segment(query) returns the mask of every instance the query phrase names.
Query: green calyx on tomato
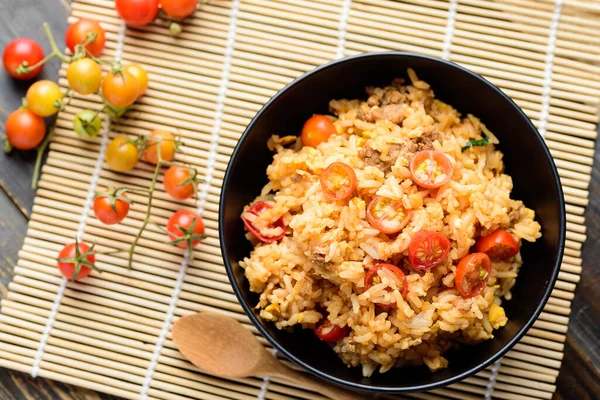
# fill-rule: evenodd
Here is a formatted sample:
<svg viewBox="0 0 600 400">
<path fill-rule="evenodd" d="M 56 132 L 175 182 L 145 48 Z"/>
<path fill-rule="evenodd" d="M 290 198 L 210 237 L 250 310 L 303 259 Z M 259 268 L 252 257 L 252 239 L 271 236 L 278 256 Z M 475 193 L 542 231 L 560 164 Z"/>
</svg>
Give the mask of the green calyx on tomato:
<svg viewBox="0 0 600 400">
<path fill-rule="evenodd" d="M 86 139 L 90 139 L 96 137 L 99 132 L 101 128 L 102 122 L 97 112 L 90 110 L 84 110 L 77 113 L 74 119 L 73 124 L 73 128 L 76 133 L 82 138 Z"/>
<path fill-rule="evenodd" d="M 76 238 L 74 249 L 73 249 L 75 253 L 73 257 L 60 257 L 60 253 L 58 259 L 59 267 L 69 264 L 73 265 L 73 273 L 71 278 L 74 282 L 77 279 L 82 269 L 88 268 L 98 272 L 102 271 L 94 265 L 94 254 L 93 250 L 96 244 L 93 244 L 90 248 L 86 245 L 79 243 Z M 82 251 L 80 248 L 86 249 Z M 68 245 L 64 248 L 67 249 Z"/>
<path fill-rule="evenodd" d="M 102 197 L 107 197 L 109 201 L 110 207 L 117 213 L 116 201 L 119 200 L 124 202 L 130 205 L 133 204 L 131 200 L 124 195 L 130 190 L 124 187 L 115 188 L 110 186 L 107 191 L 98 193 L 95 194 L 94 199 Z"/>
</svg>

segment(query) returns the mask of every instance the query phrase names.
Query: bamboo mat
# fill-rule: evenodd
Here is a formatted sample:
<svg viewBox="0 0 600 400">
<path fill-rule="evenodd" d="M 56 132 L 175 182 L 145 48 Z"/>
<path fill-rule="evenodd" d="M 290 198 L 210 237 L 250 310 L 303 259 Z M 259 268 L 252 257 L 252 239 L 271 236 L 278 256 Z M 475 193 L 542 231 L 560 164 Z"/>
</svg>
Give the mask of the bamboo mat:
<svg viewBox="0 0 600 400">
<path fill-rule="evenodd" d="M 170 37 L 165 20 L 142 29 L 127 29 L 117 17 L 112 0 L 84 0 L 73 3 L 73 20 L 85 16 L 99 20 L 107 32 L 106 56 L 144 65 L 151 75 L 150 88 L 132 110 L 116 124 L 105 120 L 103 133 L 89 142 L 77 138 L 71 128 L 74 114 L 84 108 L 101 108 L 98 97 L 75 98 L 58 117 L 58 126 L 39 186 L 28 231 L 0 317 L 0 366 L 132 399 L 254 399 L 321 398 L 317 395 L 275 380 L 255 378 L 228 380 L 204 374 L 185 361 L 175 348 L 169 331 L 171 323 L 184 314 L 210 310 L 233 316 L 255 332 L 235 298 L 222 265 L 217 232 L 218 195 L 229 156 L 248 121 L 276 91 L 302 73 L 335 58 L 369 51 L 404 50 L 450 59 L 484 76 L 518 102 L 543 135 L 559 169 L 567 203 L 567 234 L 566 251 L 558 281 L 547 307 L 526 337 L 498 363 L 460 384 L 408 397 L 424 399 L 551 399 L 560 366 L 573 295 L 581 270 L 581 246 L 585 239 L 584 209 L 587 204 L 600 90 L 600 17 L 598 3 L 572 0 L 403 0 L 340 0 L 334 1 L 212 0 L 200 7 L 178 38 Z M 178 159 L 195 165 L 208 182 L 200 189 L 200 201 L 178 203 L 168 198 L 159 183 L 152 219 L 163 226 L 172 212 L 185 206 L 198 209 L 206 222 L 208 238 L 200 245 L 192 262 L 178 249 L 165 243 L 165 236 L 152 225 L 141 238 L 130 273 L 122 256 L 97 256 L 97 264 L 104 272 L 81 283 L 66 282 L 55 267 L 58 250 L 77 236 L 104 252 L 130 243 L 142 221 L 147 198 L 132 194 L 135 204 L 122 225 L 102 226 L 90 210 L 93 191 L 109 186 L 149 187 L 151 167 L 142 163 L 129 174 L 112 173 L 103 162 L 107 141 L 120 134 L 139 135 L 161 127 L 178 133 L 184 139 L 184 153 Z M 59 83 L 66 88 L 64 65 Z"/>
</svg>

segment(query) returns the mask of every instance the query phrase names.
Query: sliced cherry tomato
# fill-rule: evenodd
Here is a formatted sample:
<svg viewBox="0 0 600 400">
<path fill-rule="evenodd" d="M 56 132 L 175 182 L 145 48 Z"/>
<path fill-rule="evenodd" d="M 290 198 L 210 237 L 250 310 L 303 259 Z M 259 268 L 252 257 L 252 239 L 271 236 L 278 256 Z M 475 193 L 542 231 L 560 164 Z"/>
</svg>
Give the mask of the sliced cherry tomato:
<svg viewBox="0 0 600 400">
<path fill-rule="evenodd" d="M 476 296 L 480 294 L 486 286 L 491 272 L 491 261 L 489 257 L 486 253 L 479 252 L 470 254 L 461 259 L 457 267 L 456 272 L 455 281 L 456 287 L 462 297 L 468 298 Z"/>
<path fill-rule="evenodd" d="M 88 58 L 84 58 L 71 63 L 67 70 L 67 79 L 71 88 L 75 92 L 83 95 L 87 95 L 95 93 L 99 90 L 102 82 L 102 71 L 98 63 Z"/>
<path fill-rule="evenodd" d="M 196 9 L 199 0 L 160 0 L 160 4 L 164 12 L 171 17 L 178 19 L 184 18 L 192 14 Z"/>
<path fill-rule="evenodd" d="M 453 167 L 448 157 L 444 154 L 438 151 L 430 150 L 424 150 L 415 154 L 410 164 L 410 169 L 412 177 L 416 184 L 422 187 L 431 189 L 440 187 L 445 184 L 451 179 L 453 171 Z"/>
<path fill-rule="evenodd" d="M 88 40 L 88 35 L 95 34 L 96 38 L 90 43 L 86 45 L 86 49 L 95 57 L 99 57 L 101 54 L 105 46 L 106 39 L 104 30 L 96 20 L 86 18 L 82 18 L 68 27 L 65 34 L 65 40 L 67 46 L 74 55 L 75 51 L 75 46 L 83 43 Z"/>
<path fill-rule="evenodd" d="M 111 225 L 119 223 L 127 216 L 130 208 L 130 202 L 127 197 L 123 188 L 117 189 L 110 189 L 106 192 L 100 194 L 95 197 L 93 204 L 93 208 L 96 218 L 106 225 Z"/>
<path fill-rule="evenodd" d="M 49 80 L 42 80 L 36 82 L 30 86 L 26 94 L 27 105 L 30 110 L 41 117 L 48 117 L 58 112 L 60 104 L 63 98 L 63 95 L 59 87 L 56 83 Z"/>
<path fill-rule="evenodd" d="M 120 172 L 125 172 L 134 168 L 139 158 L 139 153 L 137 147 L 126 137 L 117 137 L 109 143 L 106 149 L 106 162 L 112 170 Z"/>
<path fill-rule="evenodd" d="M 409 246 L 409 260 L 412 267 L 418 270 L 428 270 L 437 265 L 445 259 L 449 252 L 451 244 L 448 238 L 440 233 L 425 231 L 420 231 L 413 236 Z"/>
<path fill-rule="evenodd" d="M 356 190 L 357 182 L 356 175 L 352 167 L 342 162 L 334 162 L 326 168 L 323 171 L 320 176 L 320 183 L 326 198 L 333 201 L 349 199 Z"/>
<path fill-rule="evenodd" d="M 138 85 L 138 92 L 137 96 L 140 97 L 146 92 L 148 85 L 149 80 L 148 75 L 146 71 L 142 66 L 135 64 L 130 64 L 126 66 L 125 65 L 124 70 L 128 72 L 135 77 Z"/>
<path fill-rule="evenodd" d="M 58 256 L 57 267 L 63 276 L 68 279 L 79 280 L 85 278 L 90 274 L 95 263 L 95 256 L 88 245 L 82 242 L 77 244 L 75 243 L 67 244 L 60 252 Z M 76 248 L 77 245 L 78 251 Z"/>
<path fill-rule="evenodd" d="M 160 145 L 161 157 L 163 161 L 172 161 L 175 154 L 175 136 L 170 132 L 156 129 L 152 131 L 150 135 L 153 138 L 161 140 Z M 156 140 L 148 139 L 148 145 L 142 154 L 141 160 L 154 164 L 158 164 L 158 159 L 157 144 Z"/>
<path fill-rule="evenodd" d="M 36 68 L 26 73 L 20 74 L 18 72 L 20 66 L 25 63 L 24 67 L 30 67 L 44 59 L 44 53 L 42 47 L 34 40 L 27 38 L 18 38 L 11 41 L 4 50 L 3 55 L 3 64 L 8 73 L 13 77 L 20 80 L 28 80 L 37 76 L 42 72 L 43 65 Z"/>
<path fill-rule="evenodd" d="M 19 109 L 10 114 L 6 121 L 5 128 L 7 139 L 14 148 L 21 150 L 30 150 L 35 148 L 41 143 L 44 138 L 46 130 L 46 125 L 44 119 L 27 109 Z"/>
<path fill-rule="evenodd" d="M 506 230 L 499 229 L 484 237 L 478 240 L 475 246 L 475 251 L 486 253 L 490 258 L 503 260 L 505 261 L 515 256 L 519 251 L 519 245 L 516 239 Z"/>
<path fill-rule="evenodd" d="M 167 226 L 168 235 L 171 241 L 173 241 L 176 246 L 183 248 L 188 248 L 188 242 L 193 247 L 200 243 L 205 231 L 203 220 L 199 215 L 192 211 L 188 210 L 180 210 L 175 213 L 169 218 Z M 192 230 L 192 224 L 194 225 Z"/>
<path fill-rule="evenodd" d="M 116 10 L 121 17 L 128 25 L 139 26 L 143 26 L 152 22 L 158 14 L 159 8 L 159 0 L 116 0 L 115 2 Z"/>
<path fill-rule="evenodd" d="M 256 227 L 254 223 L 255 217 L 258 216 L 267 210 L 273 207 L 272 205 L 263 201 L 257 201 L 245 212 L 242 215 L 242 219 L 249 232 L 259 240 L 266 243 L 272 243 L 281 239 L 285 236 L 285 226 L 282 218 L 278 219 L 275 223 L 261 230 Z"/>
<path fill-rule="evenodd" d="M 385 269 L 393 273 L 394 279 L 402 297 L 405 297 L 408 291 L 408 283 L 405 274 L 401 269 L 394 265 L 385 263 L 381 263 L 374 266 L 369 269 L 365 276 L 364 281 L 365 290 L 367 290 L 373 285 L 381 283 L 381 277 L 379 273 L 380 271 Z M 397 302 L 391 302 L 386 304 L 382 303 L 375 303 L 379 306 L 385 308 L 394 307 Z"/>
<path fill-rule="evenodd" d="M 337 132 L 333 123 L 325 115 L 314 115 L 306 121 L 301 132 L 301 140 L 304 146 L 316 147 L 320 144 L 327 141 L 332 134 L 336 134 Z"/>
<path fill-rule="evenodd" d="M 197 184 L 190 176 L 191 169 L 179 166 L 171 166 L 164 175 L 163 183 L 166 191 L 172 198 L 179 200 L 183 200 L 192 197 L 195 191 L 193 186 Z"/>
<path fill-rule="evenodd" d="M 351 330 L 349 326 L 341 327 L 337 325 L 332 325 L 329 320 L 326 320 L 314 328 L 315 335 L 322 341 L 327 342 L 336 342 L 341 340 L 349 334 Z"/>
<path fill-rule="evenodd" d="M 394 200 L 379 196 L 375 196 L 368 205 L 367 210 L 367 219 L 374 228 L 385 234 L 393 234 L 401 231 L 408 223 L 412 214 L 412 211 L 405 208 L 400 200 Z"/>
<path fill-rule="evenodd" d="M 102 82 L 102 93 L 106 102 L 115 107 L 124 108 L 134 103 L 138 96 L 138 83 L 135 76 L 123 69 L 118 72 L 111 72 L 107 73 Z"/>
</svg>

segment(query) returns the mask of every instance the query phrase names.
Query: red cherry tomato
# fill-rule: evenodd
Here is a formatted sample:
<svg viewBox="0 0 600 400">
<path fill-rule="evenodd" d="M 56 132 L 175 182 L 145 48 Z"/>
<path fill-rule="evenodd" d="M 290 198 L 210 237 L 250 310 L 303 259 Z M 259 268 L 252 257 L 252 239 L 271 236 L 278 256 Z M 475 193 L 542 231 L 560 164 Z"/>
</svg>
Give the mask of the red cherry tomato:
<svg viewBox="0 0 600 400">
<path fill-rule="evenodd" d="M 10 114 L 6 121 L 5 129 L 7 139 L 14 148 L 21 150 L 30 150 L 35 148 L 43 141 L 46 130 L 46 126 L 43 118 L 39 116 L 27 109 L 19 109 Z"/>
<path fill-rule="evenodd" d="M 491 261 L 488 254 L 479 252 L 477 253 L 470 254 L 461 259 L 457 267 L 456 272 L 455 281 L 456 287 L 462 297 L 468 298 L 476 296 L 480 294 L 486 286 L 491 272 Z"/>
<path fill-rule="evenodd" d="M 285 236 L 285 227 L 282 217 L 264 229 L 270 231 L 280 227 L 281 232 L 278 231 L 269 235 L 267 233 L 261 234 L 262 230 L 256 227 L 254 223 L 255 217 L 261 214 L 274 206 L 262 201 L 257 201 L 245 212 L 242 215 L 242 219 L 249 232 L 259 240 L 266 243 L 272 243 L 281 239 Z"/>
<path fill-rule="evenodd" d="M 67 47 L 70 49 L 71 53 L 75 53 L 75 46 L 87 42 L 89 34 L 96 34 L 96 38 L 85 47 L 94 57 L 99 57 L 101 54 L 105 46 L 106 39 L 104 30 L 96 20 L 86 18 L 82 18 L 68 27 L 65 34 L 65 39 Z"/>
<path fill-rule="evenodd" d="M 342 339 L 348 335 L 351 330 L 349 326 L 341 327 L 337 325 L 332 325 L 329 320 L 326 320 L 313 329 L 316 335 L 321 341 L 327 342 L 336 342 Z"/>
<path fill-rule="evenodd" d="M 449 239 L 440 233 L 425 231 L 420 231 L 413 236 L 409 246 L 409 260 L 412 267 L 418 270 L 428 270 L 443 261 L 447 256 L 451 245 Z"/>
<path fill-rule="evenodd" d="M 118 198 L 119 197 L 127 198 L 126 194 L 124 193 L 114 195 L 107 191 L 106 194 L 95 197 L 93 204 L 93 208 L 96 218 L 106 225 L 111 225 L 119 223 L 127 216 L 130 208 L 128 201 Z M 111 197 L 114 196 L 112 200 L 114 204 L 111 204 Z"/>
<path fill-rule="evenodd" d="M 135 26 L 143 26 L 152 22 L 158 14 L 159 6 L 159 0 L 116 0 L 115 5 L 118 13 L 127 24 Z"/>
<path fill-rule="evenodd" d="M 484 237 L 478 240 L 475 246 L 475 251 L 486 253 L 490 258 L 503 260 L 505 261 L 515 256 L 519 251 L 519 245 L 516 239 L 506 230 L 499 229 Z"/>
<path fill-rule="evenodd" d="M 184 18 L 192 14 L 196 9 L 199 0 L 160 0 L 160 4 L 164 12 L 171 17 L 178 19 Z"/>
<path fill-rule="evenodd" d="M 408 283 L 405 274 L 401 269 L 394 265 L 385 263 L 381 263 L 370 268 L 365 276 L 364 281 L 365 290 L 368 290 L 371 286 L 381 282 L 381 277 L 379 274 L 380 270 L 386 269 L 393 273 L 394 279 L 402 297 L 406 296 L 408 289 Z M 393 307 L 397 304 L 394 301 L 386 304 L 380 303 L 375 303 L 379 306 L 385 308 Z"/>
<path fill-rule="evenodd" d="M 421 187 L 432 189 L 437 188 L 445 184 L 451 179 L 453 171 L 453 167 L 448 157 L 444 154 L 438 151 L 430 150 L 424 150 L 415 154 L 410 164 L 410 169 L 414 182 Z"/>
<path fill-rule="evenodd" d="M 74 276 L 76 267 L 75 263 L 60 261 L 60 259 L 71 258 L 75 258 L 76 256 L 75 243 L 70 243 L 61 250 L 58 256 L 59 261 L 57 262 L 57 266 L 63 276 L 68 279 L 80 280 L 86 277 L 91 273 L 92 269 L 84 265 L 82 265 L 76 276 Z M 86 253 L 90 248 L 87 244 L 80 242 L 78 246 L 80 254 Z M 94 264 L 95 262 L 95 255 L 91 252 L 86 258 L 89 263 Z"/>
<path fill-rule="evenodd" d="M 327 141 L 332 134 L 336 134 L 337 132 L 333 123 L 328 118 L 323 115 L 314 115 L 306 121 L 301 132 L 301 140 L 304 146 L 316 147 L 320 144 Z"/>
<path fill-rule="evenodd" d="M 192 181 L 190 177 L 190 169 L 185 167 L 177 166 L 171 166 L 164 175 L 163 183 L 166 191 L 172 198 L 179 200 L 183 200 L 192 197 L 194 194 L 194 185 L 196 185 L 196 181 Z"/>
<path fill-rule="evenodd" d="M 167 225 L 167 230 L 169 233 L 169 237 L 172 242 L 186 237 L 187 235 L 191 240 L 191 246 L 195 247 L 202 239 L 196 239 L 190 236 L 204 235 L 205 230 L 203 220 L 199 215 L 192 211 L 188 210 L 180 210 L 173 214 L 169 219 Z M 187 248 L 189 244 L 185 241 L 178 242 L 176 246 L 183 248 Z M 195 221 L 193 232 L 191 230 L 192 221 Z M 182 231 L 182 229 L 189 232 L 187 233 Z"/>
<path fill-rule="evenodd" d="M 43 65 L 25 74 L 18 74 L 17 70 L 24 61 L 30 68 L 44 58 L 44 53 L 42 47 L 34 40 L 27 38 L 18 38 L 11 41 L 4 50 L 3 55 L 3 60 L 4 66 L 8 73 L 13 77 L 20 80 L 29 80 L 39 75 L 42 71 Z"/>
<path fill-rule="evenodd" d="M 356 190 L 357 182 L 356 174 L 351 166 L 341 162 L 334 162 L 326 168 L 323 171 L 320 176 L 320 183 L 326 198 L 333 201 L 349 199 Z"/>
<path fill-rule="evenodd" d="M 374 228 L 385 234 L 393 234 L 401 231 L 408 223 L 412 214 L 412 210 L 407 210 L 403 205 L 401 201 L 395 201 L 391 199 L 379 196 L 375 196 L 368 205 L 367 210 L 367 219 Z"/>
</svg>

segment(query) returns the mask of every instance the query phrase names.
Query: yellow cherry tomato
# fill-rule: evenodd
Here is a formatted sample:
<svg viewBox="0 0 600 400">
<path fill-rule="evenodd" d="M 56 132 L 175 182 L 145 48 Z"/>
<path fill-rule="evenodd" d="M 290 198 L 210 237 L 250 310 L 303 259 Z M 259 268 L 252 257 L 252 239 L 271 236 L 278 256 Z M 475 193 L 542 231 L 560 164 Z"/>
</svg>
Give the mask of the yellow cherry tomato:
<svg viewBox="0 0 600 400">
<path fill-rule="evenodd" d="M 26 94 L 26 98 L 29 109 L 34 113 L 42 117 L 47 117 L 52 115 L 59 111 L 60 103 L 63 99 L 63 95 L 59 87 L 56 83 L 49 80 L 42 80 L 36 82 L 30 86 Z"/>
<path fill-rule="evenodd" d="M 98 91 L 102 82 L 102 72 L 100 66 L 94 61 L 88 58 L 84 58 L 72 63 L 67 70 L 67 79 L 71 88 L 77 93 L 84 95 L 89 95 Z"/>
<path fill-rule="evenodd" d="M 138 92 L 137 96 L 139 97 L 143 95 L 146 91 L 148 87 L 149 78 L 146 70 L 142 66 L 135 64 L 131 64 L 124 67 L 124 70 L 128 72 L 135 77 L 138 85 Z"/>
<path fill-rule="evenodd" d="M 120 172 L 126 172 L 132 170 L 135 166 L 139 157 L 139 153 L 137 147 L 126 137 L 117 137 L 110 142 L 106 150 L 106 161 L 112 170 Z"/>
<path fill-rule="evenodd" d="M 134 75 L 124 70 L 117 72 L 109 72 L 105 77 L 101 85 L 104 98 L 109 104 L 115 107 L 126 107 L 134 103 L 138 95 L 138 85 L 137 80 Z"/>
<path fill-rule="evenodd" d="M 161 139 L 160 146 L 162 161 L 172 161 L 175 153 L 175 136 L 170 132 L 162 130 L 155 130 L 151 132 L 151 138 Z M 148 142 L 148 146 L 142 154 L 142 160 L 155 164 L 159 163 L 158 162 L 157 146 L 155 140 L 149 139 Z"/>
</svg>

